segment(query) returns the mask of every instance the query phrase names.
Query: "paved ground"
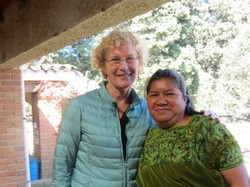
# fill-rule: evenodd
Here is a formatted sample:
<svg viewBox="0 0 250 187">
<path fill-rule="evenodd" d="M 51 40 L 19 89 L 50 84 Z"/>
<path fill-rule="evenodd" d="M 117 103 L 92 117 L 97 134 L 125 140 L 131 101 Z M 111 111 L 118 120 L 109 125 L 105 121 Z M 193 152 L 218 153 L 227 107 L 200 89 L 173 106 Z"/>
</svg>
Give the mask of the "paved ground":
<svg viewBox="0 0 250 187">
<path fill-rule="evenodd" d="M 37 180 L 31 181 L 31 187 L 51 187 L 52 186 L 51 181 L 51 179 L 39 179 L 41 180 Z"/>
<path fill-rule="evenodd" d="M 248 173 L 250 176 L 250 121 L 241 121 L 239 122 L 235 122 L 227 123 L 226 126 L 229 130 L 234 136 L 235 138 L 238 142 L 241 148 L 244 157 L 246 168 L 247 166 Z"/>
</svg>

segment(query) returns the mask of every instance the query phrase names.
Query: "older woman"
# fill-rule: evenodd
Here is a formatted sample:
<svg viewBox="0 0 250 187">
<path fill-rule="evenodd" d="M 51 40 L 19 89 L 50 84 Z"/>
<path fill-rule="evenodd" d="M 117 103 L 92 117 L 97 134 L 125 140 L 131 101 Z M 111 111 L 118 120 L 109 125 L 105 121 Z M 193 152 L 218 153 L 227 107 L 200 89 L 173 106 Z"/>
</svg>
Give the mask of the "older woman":
<svg viewBox="0 0 250 187">
<path fill-rule="evenodd" d="M 179 74 L 173 70 L 169 69 L 162 70 L 160 69 L 151 76 L 147 85 L 147 98 L 148 108 L 151 115 L 159 127 L 152 127 L 149 131 L 146 138 L 144 147 L 140 161 L 137 179 L 137 183 L 139 187 L 153 187 L 168 186 L 179 187 L 188 186 L 197 187 L 233 186 L 250 187 L 249 177 L 245 168 L 239 145 L 229 131 L 225 127 L 214 120 L 210 120 L 194 110 L 187 94 L 184 78 Z"/>
<path fill-rule="evenodd" d="M 53 186 L 63 187 L 64 186 L 80 187 L 89 186 L 98 187 L 102 186 L 113 187 L 135 186 L 135 179 L 137 171 L 139 157 L 148 128 L 154 123 L 149 114 L 147 108 L 146 101 L 138 96 L 132 87 L 137 77 L 139 72 L 142 68 L 147 56 L 144 52 L 145 47 L 141 45 L 140 40 L 130 32 L 113 31 L 101 41 L 100 45 L 94 50 L 93 57 L 93 64 L 96 68 L 100 69 L 105 79 L 99 89 L 94 90 L 73 99 L 66 108 L 60 126 L 55 153 L 53 176 Z"/>
</svg>

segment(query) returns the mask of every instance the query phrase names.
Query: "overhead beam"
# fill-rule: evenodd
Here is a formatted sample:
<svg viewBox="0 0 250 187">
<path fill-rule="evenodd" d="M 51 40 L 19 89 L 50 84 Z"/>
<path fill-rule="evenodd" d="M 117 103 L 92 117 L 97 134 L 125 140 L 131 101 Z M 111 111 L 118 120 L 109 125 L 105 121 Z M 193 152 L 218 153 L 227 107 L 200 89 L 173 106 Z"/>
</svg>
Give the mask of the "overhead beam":
<svg viewBox="0 0 250 187">
<path fill-rule="evenodd" d="M 99 32 L 109 27 L 113 26 L 158 7 L 170 0 L 52 0 L 29 0 L 22 4 L 16 4 L 9 8 L 4 14 L 4 22 L 0 24 L 0 69 L 17 67 L 28 62 L 29 61 L 40 57 L 54 51 L 77 42 L 84 38 Z"/>
</svg>

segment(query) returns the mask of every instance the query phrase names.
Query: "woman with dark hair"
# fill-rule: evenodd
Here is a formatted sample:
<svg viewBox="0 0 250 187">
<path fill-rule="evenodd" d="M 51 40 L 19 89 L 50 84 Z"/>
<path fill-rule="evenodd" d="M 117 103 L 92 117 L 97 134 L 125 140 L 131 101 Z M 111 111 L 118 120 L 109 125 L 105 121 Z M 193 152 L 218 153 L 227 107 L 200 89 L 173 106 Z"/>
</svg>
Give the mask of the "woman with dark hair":
<svg viewBox="0 0 250 187">
<path fill-rule="evenodd" d="M 178 187 L 189 186 L 196 187 L 205 186 L 209 187 L 226 186 L 237 186 L 246 187 L 250 185 L 250 180 L 243 162 L 243 158 L 238 144 L 231 133 L 222 125 L 215 120 L 210 120 L 202 115 L 194 109 L 187 92 L 184 78 L 174 70 L 168 69 L 162 70 L 160 69 L 151 76 L 146 87 L 148 108 L 151 115 L 156 122 L 158 127 L 153 127 L 149 129 L 141 156 L 139 164 L 137 179 L 137 186 L 142 187 L 152 187 L 169 186 Z"/>
</svg>

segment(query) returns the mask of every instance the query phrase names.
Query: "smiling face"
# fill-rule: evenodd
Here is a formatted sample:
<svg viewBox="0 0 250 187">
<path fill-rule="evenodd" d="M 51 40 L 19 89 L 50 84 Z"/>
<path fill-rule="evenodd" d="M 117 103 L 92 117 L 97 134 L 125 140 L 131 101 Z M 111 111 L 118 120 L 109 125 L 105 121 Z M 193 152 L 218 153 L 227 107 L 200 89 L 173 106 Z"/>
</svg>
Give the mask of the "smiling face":
<svg viewBox="0 0 250 187">
<path fill-rule="evenodd" d="M 182 93 L 173 80 L 166 78 L 162 78 L 158 80 L 154 80 L 151 84 L 148 92 L 147 97 L 148 108 L 151 115 L 157 123 L 160 128 L 167 128 L 172 126 L 176 124 L 178 121 L 184 117 L 185 110 L 186 104 L 186 97 L 184 97 Z"/>
<path fill-rule="evenodd" d="M 107 86 L 108 90 L 130 90 L 132 87 L 138 75 L 138 63 L 136 50 L 134 49 L 133 45 L 129 44 L 123 44 L 119 46 L 114 48 L 110 48 L 107 52 L 106 59 L 107 60 L 105 64 L 104 70 L 103 70 L 106 75 L 108 81 Z M 108 62 L 112 60 L 116 60 L 119 59 L 122 61 L 118 64 L 114 64 Z M 135 58 L 134 62 L 129 62 L 130 58 Z"/>
</svg>

